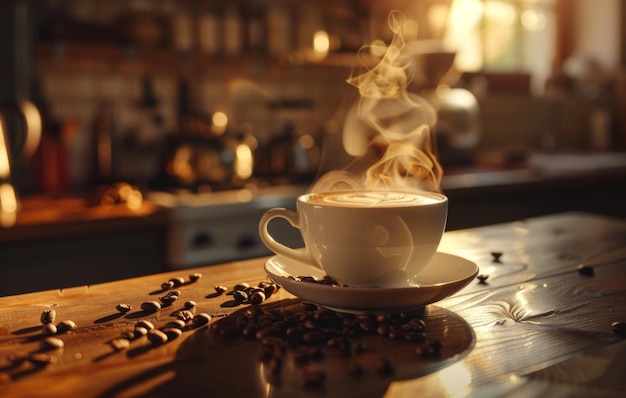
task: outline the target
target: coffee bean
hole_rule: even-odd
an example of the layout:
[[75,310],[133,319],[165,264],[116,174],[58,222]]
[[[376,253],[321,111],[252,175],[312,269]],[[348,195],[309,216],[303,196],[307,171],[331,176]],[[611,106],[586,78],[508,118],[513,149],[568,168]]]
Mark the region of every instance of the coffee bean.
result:
[[39,346],[40,350],[44,351],[62,348],[64,347],[64,343],[63,340],[53,337],[47,337],[41,341]]
[[[133,331],[132,334],[132,339],[136,339],[144,336],[147,335],[147,334],[149,330],[152,330],[142,326],[136,326]],[[155,326],[151,327],[154,328],[154,327]]]
[[248,299],[248,297],[247,293],[243,290],[235,290],[233,293],[233,300],[234,298],[235,302],[240,303],[246,302]]
[[327,342],[328,347],[335,348],[342,348],[346,342],[346,339],[343,337],[332,337],[334,338],[330,338]]
[[199,313],[193,317],[192,322],[194,326],[194,327],[198,327],[203,326],[209,323],[211,319],[211,315],[204,313]]
[[217,292],[215,293],[221,294],[225,293],[228,289],[227,287],[220,285],[216,285],[215,284],[214,289]]
[[121,313],[126,313],[132,310],[132,306],[128,304],[123,304],[121,303],[116,305],[116,309]]
[[116,338],[112,340],[111,339],[110,344],[116,351],[120,351],[126,349],[130,346],[130,342],[128,339],[124,338]]
[[168,340],[168,336],[163,332],[157,329],[153,329],[148,331],[147,336],[148,339],[152,345],[157,346],[155,345],[160,345],[166,343]]
[[318,307],[316,304],[308,302],[302,302],[301,304],[302,308],[306,311],[314,311],[318,309]]
[[578,273],[585,276],[594,276],[594,268],[591,266],[580,264],[577,269],[578,269]]
[[56,317],[56,311],[52,309],[47,309],[42,312],[40,319],[42,324],[46,324],[53,323]]
[[165,282],[161,284],[161,289],[163,290],[167,290],[174,287],[174,282],[170,280],[170,281]]
[[391,325],[387,323],[382,323],[377,326],[377,333],[382,336],[386,336],[389,335],[389,334],[392,329]]
[[264,287],[263,288],[264,293],[266,297],[267,298],[268,298],[274,294],[277,290],[276,285],[274,284],[270,284]]
[[136,329],[138,327],[144,328],[147,330],[151,330],[155,329],[155,326],[150,321],[146,320],[139,320],[135,325]]
[[185,282],[184,278],[180,277],[176,277],[169,280],[169,282],[171,282],[173,287],[177,287],[182,286]]
[[202,274],[198,272],[197,272],[189,275],[189,279],[191,283],[198,281],[202,276]]
[[391,331],[390,330],[388,337],[393,340],[402,340],[405,338],[405,334],[403,330],[401,329],[395,329]]
[[495,251],[491,252],[492,260],[492,261],[497,263],[501,262],[501,258],[503,254],[502,252]]
[[170,321],[164,326],[167,328],[172,328],[183,329],[185,326],[186,322],[182,321],[184,320],[177,319],[175,320]]
[[159,302],[153,301],[148,301],[141,304],[141,309],[146,312],[149,313],[153,313],[158,311],[161,309],[161,305]]
[[197,302],[189,300],[191,301],[186,301],[184,304],[184,308],[188,310],[190,310],[196,307],[196,303]]
[[243,328],[242,333],[245,337],[256,337],[256,334],[259,330],[259,326],[256,324],[248,324]]
[[285,337],[285,332],[284,332],[280,329],[273,327],[269,326],[271,327],[266,327],[258,330],[255,336],[256,336],[257,340],[262,340],[266,337],[271,336],[281,337]]
[[626,337],[626,322],[612,322],[611,327],[613,332],[620,337]]
[[260,290],[258,291],[254,291],[250,296],[250,300],[251,304],[257,305],[262,303],[266,298],[264,291]]
[[181,295],[181,291],[179,290],[172,290],[172,291],[167,294],[167,295],[179,297]]
[[167,337],[168,341],[171,341],[181,336],[182,335],[182,331],[178,328],[174,327],[167,327],[162,330],[162,331]]
[[486,274],[482,273],[484,274],[479,274],[478,273],[477,278],[480,284],[485,284],[488,278],[489,278],[489,274]]
[[42,328],[42,334],[47,335],[52,335],[56,334],[58,330],[57,326],[52,323],[46,323]]
[[251,286],[247,283],[243,282],[244,283],[239,283],[234,286],[233,289],[235,291],[241,291],[245,290],[245,289],[250,287]]
[[181,320],[186,323],[192,320],[194,316],[194,315],[191,311],[187,310],[180,310],[182,311],[178,311],[176,317],[178,318],[177,319]]
[[71,320],[65,320],[57,324],[57,333],[63,333],[77,329],[77,325]]
[[169,294],[158,298],[164,306],[168,306],[175,302],[178,298],[178,296],[177,295]]

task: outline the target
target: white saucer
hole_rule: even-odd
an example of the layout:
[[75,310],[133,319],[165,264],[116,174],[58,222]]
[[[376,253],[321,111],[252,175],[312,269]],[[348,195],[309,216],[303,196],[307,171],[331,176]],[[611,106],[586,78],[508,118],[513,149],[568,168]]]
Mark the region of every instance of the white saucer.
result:
[[325,285],[316,283],[297,281],[289,276],[313,276],[320,279],[324,276],[324,272],[312,266],[288,259],[278,255],[270,258],[265,265],[266,272],[272,279],[290,293],[305,300],[322,305],[333,310],[346,312],[407,312],[422,308],[426,305],[438,301],[455,293],[467,285],[478,273],[478,266],[471,261],[461,257],[445,253],[437,252],[429,264],[415,277],[419,285],[414,287],[386,288],[355,288]]

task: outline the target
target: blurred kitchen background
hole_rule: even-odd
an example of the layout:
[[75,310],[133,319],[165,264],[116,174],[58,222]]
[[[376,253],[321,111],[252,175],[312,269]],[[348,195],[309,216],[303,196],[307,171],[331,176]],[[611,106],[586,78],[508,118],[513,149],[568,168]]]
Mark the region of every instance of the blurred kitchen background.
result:
[[[324,171],[341,168],[350,160],[340,146],[343,120],[359,92],[345,80],[368,60],[358,49],[378,38],[388,42],[392,35],[387,26],[388,11],[399,8],[407,17],[404,36],[420,49],[415,61],[419,68],[410,90],[425,96],[437,108],[439,120],[433,134],[444,171],[443,190],[450,198],[449,231],[562,211],[579,210],[626,218],[626,0],[234,0],[3,0],[0,7],[0,295],[80,285],[269,254],[257,237],[257,220],[266,209],[277,206],[294,207],[294,200]],[[273,227],[297,246],[296,233],[278,222]]]

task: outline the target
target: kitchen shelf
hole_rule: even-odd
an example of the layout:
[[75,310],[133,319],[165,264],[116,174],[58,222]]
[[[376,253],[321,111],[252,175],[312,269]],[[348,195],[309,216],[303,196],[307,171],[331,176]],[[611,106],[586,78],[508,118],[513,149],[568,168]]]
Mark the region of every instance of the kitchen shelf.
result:
[[259,71],[278,70],[306,68],[328,68],[351,69],[358,68],[360,62],[355,54],[343,53],[332,54],[320,61],[313,61],[298,53],[288,54],[282,56],[256,55],[247,54],[235,57],[215,56],[199,52],[183,53],[170,49],[130,46],[118,44],[58,41],[60,42],[44,42],[39,45],[38,51],[40,66],[48,72],[64,72],[109,73],[113,72],[132,75],[149,73],[154,74],[164,73],[166,74],[177,73],[182,75],[202,73],[210,70],[212,74],[217,73],[231,74],[235,71],[245,73]]

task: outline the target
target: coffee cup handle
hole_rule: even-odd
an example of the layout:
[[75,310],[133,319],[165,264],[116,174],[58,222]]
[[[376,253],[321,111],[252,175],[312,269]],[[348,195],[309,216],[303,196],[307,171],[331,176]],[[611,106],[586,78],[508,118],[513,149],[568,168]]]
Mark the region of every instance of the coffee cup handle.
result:
[[299,230],[300,228],[298,214],[291,210],[284,208],[272,208],[264,213],[261,218],[259,224],[259,234],[262,241],[266,246],[269,249],[276,254],[283,256],[287,258],[305,263],[321,270],[321,268],[311,257],[308,252],[294,249],[284,245],[276,240],[269,232],[268,227],[270,221],[276,218],[283,218],[287,220],[291,226]]

